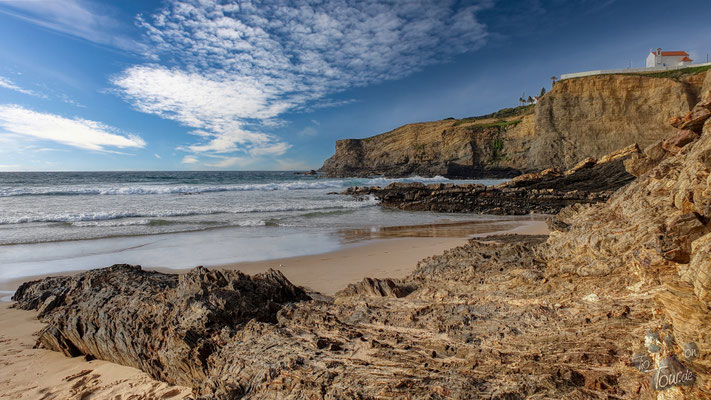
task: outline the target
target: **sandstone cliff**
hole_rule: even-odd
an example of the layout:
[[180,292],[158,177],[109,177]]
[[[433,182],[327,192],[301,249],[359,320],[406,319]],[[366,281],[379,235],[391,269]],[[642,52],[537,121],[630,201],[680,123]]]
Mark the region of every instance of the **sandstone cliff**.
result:
[[699,101],[700,93],[711,88],[711,74],[701,73],[671,78],[636,75],[602,75],[561,81],[534,107],[521,107],[485,116],[456,120],[452,119],[407,125],[383,134],[363,139],[346,139],[337,141],[335,155],[325,161],[321,171],[327,176],[367,176],[372,175],[405,176],[410,175],[462,177],[502,177],[537,171],[552,167],[568,169],[587,157],[598,157],[637,142],[642,148],[668,135],[673,129],[664,123],[669,117],[687,112]]

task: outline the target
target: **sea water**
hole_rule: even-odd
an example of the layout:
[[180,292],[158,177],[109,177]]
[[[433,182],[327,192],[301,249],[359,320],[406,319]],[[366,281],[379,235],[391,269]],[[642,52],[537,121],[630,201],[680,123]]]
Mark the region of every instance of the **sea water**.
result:
[[[347,229],[375,230],[390,226],[414,225],[469,220],[476,217],[465,215],[399,211],[380,208],[373,197],[361,199],[335,194],[351,186],[384,186],[395,181],[434,183],[450,181],[442,177],[393,179],[380,178],[336,179],[297,175],[292,172],[38,172],[0,173],[0,282],[21,277],[106,266],[115,263],[130,263],[171,268],[188,268],[199,264],[214,265],[232,262],[253,261],[326,252],[344,246],[344,238],[337,233]],[[497,180],[469,181],[495,185]]]

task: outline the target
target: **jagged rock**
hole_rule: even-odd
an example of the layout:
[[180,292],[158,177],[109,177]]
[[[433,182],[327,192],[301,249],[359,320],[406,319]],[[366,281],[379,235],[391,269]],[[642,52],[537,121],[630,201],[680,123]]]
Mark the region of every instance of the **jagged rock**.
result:
[[685,130],[690,130],[700,132],[706,120],[711,117],[711,100],[704,100],[696,105],[690,112],[683,117],[683,123],[679,127],[680,129]]
[[680,274],[682,279],[693,285],[695,294],[701,302],[705,303],[708,308],[711,309],[711,256],[711,234],[706,234],[692,242],[691,254],[692,254],[689,265],[685,268],[680,268]]
[[665,150],[672,153],[676,153],[680,151],[684,146],[697,140],[699,136],[696,132],[686,129],[688,130],[680,130],[672,135],[667,139],[663,141],[661,147]]
[[[142,369],[160,380],[192,386],[201,399],[273,398],[286,399],[396,398],[425,399],[536,398],[655,398],[654,375],[634,369],[633,355],[651,350],[652,370],[672,366],[679,372],[696,374],[688,386],[672,386],[658,397],[698,399],[711,397],[711,306],[709,265],[711,205],[711,137],[707,120],[700,137],[674,154],[667,152],[651,169],[613,194],[605,203],[572,205],[554,216],[550,238],[510,235],[473,239],[467,244],[421,261],[411,275],[399,281],[367,280],[342,292],[336,299],[313,295],[311,299],[276,271],[252,277],[239,273],[198,268],[183,276],[142,271],[137,267],[121,265],[64,278],[50,278],[23,284],[14,297],[24,309],[40,309],[47,326],[40,334],[40,343],[70,355],[86,354]],[[407,195],[411,202],[421,201],[422,193],[480,193],[482,197],[506,188],[511,193],[551,194],[556,190],[536,187],[551,182],[574,189],[576,175],[592,177],[598,163],[569,175],[549,171],[537,180],[520,179],[510,186],[492,188],[456,185],[417,185]],[[699,355],[681,358],[688,343],[695,343]],[[397,298],[397,289],[408,287],[409,294]],[[667,256],[666,247],[686,256]]]
[[565,207],[577,203],[587,204],[605,201],[616,190],[633,180],[634,176],[627,172],[624,162],[641,152],[635,144],[606,156],[599,161],[587,159],[563,173],[555,169],[548,169],[541,172],[522,175],[504,184],[494,187],[468,184],[458,185],[451,184],[393,183],[384,188],[372,188],[362,187],[350,188],[342,193],[356,196],[373,195],[386,207],[410,210],[422,210],[444,212],[469,212],[516,215],[534,213],[555,214]]
[[692,250],[692,242],[709,231],[706,225],[701,219],[700,215],[694,212],[684,214],[675,216],[670,219],[664,234],[660,236],[660,255],[669,260],[679,263],[688,263]]
[[412,288],[392,279],[383,279],[365,278],[364,280],[356,284],[350,284],[343,290],[337,293],[336,292],[336,297],[363,295],[367,296],[388,297],[393,297],[398,298],[407,296],[408,294],[412,292]]
[[[711,306],[708,292],[711,270],[708,262],[711,213],[711,137],[708,126],[711,115],[704,113],[706,120],[696,118],[700,113],[695,110],[684,118],[685,122],[696,121],[693,126],[700,138],[685,145],[675,153],[667,152],[635,181],[614,195],[607,203],[593,205],[570,212],[563,211],[555,217],[559,224],[567,227],[565,231],[553,231],[547,245],[549,249],[546,263],[558,274],[574,274],[578,276],[608,276],[619,271],[631,274],[639,282],[629,287],[639,291],[656,292],[655,299],[662,314],[671,321],[670,328],[681,343],[694,342],[701,349],[709,349],[711,345],[705,332],[711,324]],[[682,393],[685,398],[705,398],[711,396],[708,373],[699,374],[697,382]],[[708,371],[711,366],[711,354],[700,350],[699,357],[689,361],[688,367],[695,371]],[[680,357],[681,348],[677,346],[668,350]]]
[[141,369],[157,379],[184,386],[197,386],[208,376],[210,356],[243,325],[251,320],[275,323],[277,312],[287,303],[309,299],[304,291],[294,286],[279,272],[273,270],[251,277],[235,271],[216,271],[198,267],[183,275],[167,274],[144,271],[138,266],[115,265],[107,268],[89,271],[70,278],[49,278],[23,284],[13,297],[21,309],[41,309],[41,319],[49,324],[39,335],[38,341],[43,347],[62,352],[69,356],[85,355]]

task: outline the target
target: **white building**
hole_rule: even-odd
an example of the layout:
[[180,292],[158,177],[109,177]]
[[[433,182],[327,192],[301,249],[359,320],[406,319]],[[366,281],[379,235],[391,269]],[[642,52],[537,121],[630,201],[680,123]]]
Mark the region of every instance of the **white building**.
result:
[[673,67],[686,66],[692,64],[693,60],[690,58],[688,53],[684,51],[663,51],[660,47],[656,51],[651,49],[646,61],[646,68],[663,67]]
[[560,80],[568,79],[587,76],[609,74],[622,74],[645,73],[668,71],[681,69],[691,67],[696,67],[711,66],[709,62],[701,64],[694,64],[688,53],[684,51],[662,51],[663,49],[651,50],[646,60],[646,68],[637,68],[602,70],[598,70],[564,74],[561,75]]

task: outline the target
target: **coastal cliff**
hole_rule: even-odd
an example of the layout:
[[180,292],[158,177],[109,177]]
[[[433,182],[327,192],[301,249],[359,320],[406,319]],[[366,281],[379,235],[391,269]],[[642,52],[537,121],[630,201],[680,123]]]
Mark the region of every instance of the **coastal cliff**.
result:
[[568,169],[587,157],[599,158],[618,149],[636,143],[642,148],[670,134],[673,130],[665,123],[670,117],[688,112],[700,100],[700,94],[711,87],[711,74],[701,72],[671,77],[661,75],[603,75],[572,79],[559,82],[536,105],[503,110],[486,116],[409,124],[386,133],[363,139],[346,139],[337,141],[335,154],[325,162],[320,171],[326,176],[337,177],[384,175],[397,177],[410,175],[460,177],[510,177],[522,173],[539,171],[548,168]]

